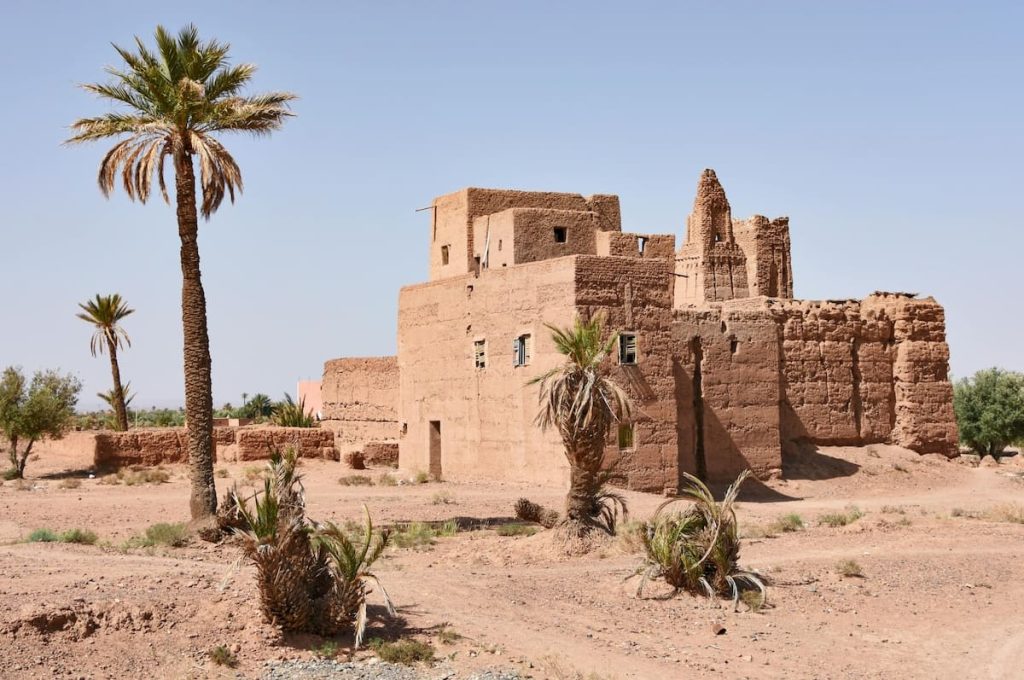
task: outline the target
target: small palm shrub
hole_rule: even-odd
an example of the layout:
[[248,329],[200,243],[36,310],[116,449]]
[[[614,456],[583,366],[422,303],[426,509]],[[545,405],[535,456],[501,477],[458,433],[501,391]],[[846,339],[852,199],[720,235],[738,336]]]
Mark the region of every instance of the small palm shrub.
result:
[[366,624],[366,607],[367,583],[374,582],[380,589],[388,611],[393,616],[394,608],[385,590],[370,568],[388,545],[390,534],[386,531],[375,533],[368,511],[362,540],[351,537],[348,532],[329,522],[319,525],[305,518],[304,494],[300,475],[295,472],[296,458],[294,451],[288,451],[283,455],[275,454],[270,463],[270,472],[261,491],[254,495],[252,509],[245,499],[235,496],[236,507],[242,519],[242,528],[235,531],[242,541],[243,554],[256,566],[261,611],[266,621],[286,631],[315,633],[324,636],[332,636],[342,631],[353,630],[357,647],[361,644]]
[[305,398],[302,396],[297,404],[287,392],[284,401],[278,403],[273,409],[272,422],[276,425],[284,427],[288,427],[311,428],[316,426],[315,420],[311,414],[307,412],[305,405]]
[[[759,590],[763,602],[767,596],[763,577],[753,572],[742,570],[738,565],[740,544],[734,505],[740,487],[750,473],[745,470],[728,489],[722,501],[717,503],[708,487],[696,477],[684,473],[688,483],[679,496],[661,504],[641,535],[646,556],[645,563],[638,571],[642,578],[637,591],[639,596],[648,578],[662,578],[678,592],[682,590],[692,594],[703,594],[709,597],[730,596],[736,609],[742,591]],[[670,506],[681,500],[689,501],[690,505],[680,512],[669,511]]]

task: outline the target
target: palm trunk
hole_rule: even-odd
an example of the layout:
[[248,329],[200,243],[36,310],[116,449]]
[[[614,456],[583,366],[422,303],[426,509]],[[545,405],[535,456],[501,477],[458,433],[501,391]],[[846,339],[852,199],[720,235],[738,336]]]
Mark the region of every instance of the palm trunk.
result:
[[181,245],[180,256],[183,281],[182,290],[182,321],[184,341],[185,409],[191,484],[190,508],[192,519],[197,520],[208,518],[216,513],[217,498],[214,479],[211,362],[207,324],[205,296],[201,281],[194,170],[191,155],[182,139],[176,145],[174,156],[176,175],[177,215]]
[[603,455],[604,437],[600,434],[601,427],[576,432],[574,437],[565,440],[566,451],[570,466],[570,488],[566,501],[566,522],[574,523],[582,527],[591,525],[597,495],[600,490],[600,474]]
[[108,347],[111,363],[114,391],[113,407],[117,424],[120,431],[128,431],[128,426],[127,411],[123,386],[121,382],[117,354],[116,343],[108,339]]

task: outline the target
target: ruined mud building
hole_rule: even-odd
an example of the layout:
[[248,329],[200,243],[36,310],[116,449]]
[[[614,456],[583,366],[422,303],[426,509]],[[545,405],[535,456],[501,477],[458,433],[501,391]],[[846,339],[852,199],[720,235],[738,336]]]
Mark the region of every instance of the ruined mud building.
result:
[[430,281],[400,290],[397,357],[338,359],[326,362],[322,386],[324,425],[334,430],[341,447],[357,448],[373,440],[397,440],[403,469],[423,469],[455,479],[483,478],[543,482],[561,482],[568,476],[558,436],[536,428],[537,390],[527,380],[562,362],[543,324],[568,325],[576,315],[606,314],[610,327],[621,331],[614,375],[638,404],[638,418],[609,437],[608,450],[630,488],[659,492],[677,487],[683,470],[711,480],[727,480],[746,467],[762,478],[780,473],[788,452],[802,445],[860,445],[889,442],[925,453],[953,454],[956,440],[943,309],[933,299],[895,293],[876,293],[862,300],[808,301],[794,299],[788,218],[733,220],[726,195],[714,172],[706,169],[700,179],[682,247],[676,251],[674,235],[622,233],[618,197],[468,188],[434,200],[429,235]]

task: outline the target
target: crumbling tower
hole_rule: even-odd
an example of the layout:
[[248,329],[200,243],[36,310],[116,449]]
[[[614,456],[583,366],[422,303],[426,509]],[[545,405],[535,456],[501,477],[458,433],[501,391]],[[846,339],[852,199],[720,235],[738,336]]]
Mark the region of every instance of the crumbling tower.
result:
[[735,240],[730,206],[724,190],[712,169],[705,169],[699,181],[693,209],[687,220],[687,232],[685,241],[676,258],[675,306],[679,307],[749,297],[746,256]]

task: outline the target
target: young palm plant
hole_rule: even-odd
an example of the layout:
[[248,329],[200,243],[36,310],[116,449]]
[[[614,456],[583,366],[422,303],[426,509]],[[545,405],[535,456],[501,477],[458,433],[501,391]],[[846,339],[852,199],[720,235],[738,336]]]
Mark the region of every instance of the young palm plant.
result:
[[88,91],[128,109],[74,121],[69,145],[121,137],[102,160],[97,181],[103,194],[109,196],[120,178],[128,198],[145,203],[150,197],[155,173],[162,198],[170,203],[164,176],[164,162],[169,157],[173,163],[182,277],[182,320],[184,343],[185,404],[192,489],[190,507],[193,519],[207,519],[215,513],[217,500],[214,482],[211,367],[205,296],[200,273],[194,158],[198,159],[202,200],[198,210],[206,220],[218,209],[226,195],[231,201],[243,188],[241,170],[217,135],[236,132],[262,136],[279,129],[291,114],[287,104],[296,97],[283,91],[249,96],[242,94],[257,68],[250,64],[229,65],[229,45],[212,40],[201,42],[196,27],[189,24],[175,36],[159,26],[155,31],[155,52],[136,37],[135,51],[115,46],[125,66],[108,68],[112,82],[82,86]]
[[90,350],[93,357],[106,351],[110,358],[113,381],[113,385],[108,402],[114,411],[115,429],[121,431],[127,431],[128,425],[126,387],[122,385],[118,360],[118,350],[131,345],[130,338],[119,322],[136,311],[128,307],[119,294],[115,293],[107,296],[96,295],[94,299],[78,304],[82,311],[75,316],[92,325],[95,329],[90,341]]
[[264,481],[263,492],[254,494],[254,507],[250,510],[247,500],[233,490],[228,496],[237,506],[235,533],[240,536],[244,555],[256,566],[261,612],[268,622],[290,632],[308,632],[329,636],[351,629],[355,632],[356,646],[360,646],[365,631],[367,583],[373,581],[380,587],[389,613],[395,614],[391,600],[370,568],[388,546],[389,532],[375,533],[366,508],[366,527],[362,541],[356,541],[335,525],[328,522],[321,526],[306,520],[301,477],[295,472],[296,457],[294,451],[288,451],[283,455],[277,455],[270,461],[270,473]]
[[[662,578],[678,592],[682,590],[692,594],[703,594],[709,597],[730,596],[736,608],[742,590],[760,590],[762,604],[766,602],[767,593],[763,577],[753,572],[740,569],[738,565],[740,544],[734,506],[740,487],[750,474],[745,470],[727,490],[721,502],[716,502],[709,488],[694,476],[684,473],[688,483],[679,496],[662,503],[640,533],[646,555],[645,563],[637,573],[642,575],[637,594],[641,594],[645,583],[652,578]],[[680,501],[687,501],[691,504],[681,512],[669,511],[670,506]]]
[[605,337],[603,316],[597,315],[586,321],[576,318],[573,327],[563,329],[548,325],[558,351],[566,357],[563,364],[534,379],[529,384],[540,384],[539,401],[541,407],[535,422],[543,429],[556,428],[563,441],[565,454],[570,466],[570,487],[566,502],[566,515],[561,524],[571,537],[585,537],[593,528],[601,528],[613,534],[619,511],[626,512],[625,501],[621,496],[605,488],[611,472],[606,468],[604,453],[607,436],[613,424],[629,420],[632,415],[632,404],[628,396],[610,377],[611,365],[607,360],[617,341],[617,332]]
[[[115,404],[118,399],[118,394],[116,389],[112,388],[111,390],[97,393],[97,397],[106,403],[115,413],[113,421],[108,418],[107,423],[112,429],[117,430],[119,426]],[[130,406],[135,397],[131,390],[131,382],[129,381],[122,386],[120,397],[123,401],[126,417],[130,414]]]
[[315,426],[315,421],[311,414],[306,409],[304,397],[300,398],[298,404],[294,401],[290,394],[285,393],[285,399],[273,407],[273,412],[272,419],[274,424],[283,427],[290,427],[311,428]]

